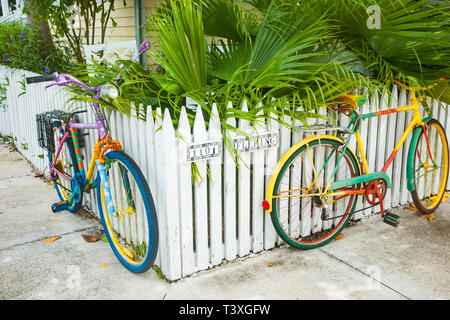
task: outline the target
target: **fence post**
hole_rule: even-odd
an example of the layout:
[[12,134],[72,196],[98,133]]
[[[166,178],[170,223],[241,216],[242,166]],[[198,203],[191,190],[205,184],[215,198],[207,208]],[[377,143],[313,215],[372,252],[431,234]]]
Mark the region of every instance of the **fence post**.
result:
[[[222,227],[222,165],[221,158],[217,157],[209,160],[208,161],[210,176],[208,180],[209,184],[209,201],[210,205],[209,209],[210,239],[211,263],[216,266],[221,263],[224,256],[223,250]],[[221,125],[217,105],[214,103],[212,107],[208,130],[209,134],[209,141],[221,141],[222,139]]]
[[[395,132],[396,114],[394,113],[387,116],[386,123],[387,121],[386,128],[387,126],[386,135],[382,138],[386,140],[385,149],[385,162],[388,159],[395,146],[393,137],[395,136]],[[393,187],[392,183],[392,188],[387,190],[385,198],[383,203],[385,211],[392,208],[393,204],[392,199]],[[393,85],[393,90],[391,94],[390,105],[389,103],[388,108],[395,108],[398,104],[398,89],[397,85]],[[386,173],[392,182],[393,176],[393,165],[392,162],[386,172]]]
[[[194,210],[195,232],[195,246],[197,262],[197,270],[204,270],[208,268],[210,256],[208,245],[208,209],[207,202],[208,204],[207,182],[208,176],[207,172],[206,161],[202,160],[195,163],[197,171],[194,177],[194,204],[195,212]],[[193,129],[193,137],[194,143],[202,143],[207,141],[207,134],[204,120],[202,112],[202,108],[197,108]]]
[[[250,153],[240,153],[238,156],[238,225],[238,253],[240,257],[242,257],[249,254],[250,250]],[[240,118],[238,125],[239,130],[249,134],[249,122]],[[241,110],[243,112],[248,112],[247,102],[244,99]]]
[[[251,250],[255,253],[263,250],[264,236],[264,218],[265,212],[262,206],[265,191],[264,188],[264,176],[265,154],[265,150],[259,150],[252,153],[251,158],[252,169],[251,182],[253,187],[252,190],[252,210],[251,214],[252,228],[252,243]],[[265,131],[265,125],[255,126],[255,139],[259,135],[258,131]],[[260,102],[257,108],[262,108],[255,114],[259,117],[263,116],[262,106]]]
[[[270,214],[264,214],[264,249],[267,250],[274,248],[278,236],[273,226]],[[265,178],[265,191],[267,188],[267,186],[273,171],[278,161],[278,148],[272,148],[265,151],[266,155]],[[268,114],[269,118],[267,121],[266,128],[268,131],[275,130],[279,130],[279,123],[272,119],[275,115],[273,114]]]
[[[236,159],[232,145],[227,147],[228,143],[232,144],[232,139],[237,135],[230,130],[226,130],[224,140],[223,160],[224,164],[224,236],[225,258],[229,261],[236,259],[237,250],[236,227],[236,214],[237,210],[236,203]],[[236,119],[231,117],[227,119],[227,125],[234,128],[236,127]],[[227,105],[227,109],[233,108],[233,107],[230,101]]]
[[194,265],[193,231],[192,184],[191,163],[186,162],[187,156],[186,151],[187,147],[191,142],[191,130],[185,107],[183,106],[181,110],[178,126],[178,145],[179,155],[178,159],[179,171],[179,180],[180,226],[181,245],[182,273],[183,277],[191,274],[195,272]]

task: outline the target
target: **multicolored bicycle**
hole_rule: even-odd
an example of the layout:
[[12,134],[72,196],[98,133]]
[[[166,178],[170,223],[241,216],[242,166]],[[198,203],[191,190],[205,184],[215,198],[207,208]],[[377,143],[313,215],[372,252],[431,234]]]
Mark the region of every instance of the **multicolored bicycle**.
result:
[[[445,193],[449,167],[449,150],[445,130],[439,121],[430,117],[421,118],[419,103],[423,98],[416,97],[416,90],[396,81],[397,84],[409,90],[412,98],[411,105],[365,114],[358,114],[356,108],[365,102],[364,96],[348,95],[336,104],[336,110],[350,117],[348,128],[326,127],[327,131],[338,131],[339,135],[315,135],[304,139],[297,143],[284,154],[274,170],[269,182],[263,207],[271,216],[274,227],[281,238],[289,244],[297,248],[308,249],[325,245],[341,233],[354,213],[358,196],[363,196],[371,206],[379,205],[385,222],[394,226],[398,225],[400,216],[384,211],[383,202],[387,189],[391,187],[391,182],[386,172],[398,151],[405,141],[409,133],[413,132],[409,148],[407,163],[407,186],[416,207],[422,214],[429,215],[438,208]],[[370,173],[359,131],[361,121],[369,118],[393,113],[413,111],[413,117],[381,171]],[[349,146],[350,139],[355,134],[361,162]]]
[[[90,106],[95,114],[95,123],[80,123],[77,115],[88,111],[86,110],[69,113],[59,110],[44,113],[37,115],[38,138],[40,146],[48,151],[50,177],[61,201],[52,205],[52,211],[57,212],[65,210],[75,212],[81,207],[84,193],[89,192],[96,187],[99,213],[106,236],[114,253],[122,264],[129,270],[136,273],[144,272],[153,266],[158,246],[158,221],[151,191],[143,174],[133,159],[123,152],[120,142],[112,139],[108,132],[108,118],[102,111],[98,103],[94,103]],[[27,84],[49,81],[55,81],[46,87],[76,85],[92,93],[93,99],[97,101],[101,99],[115,99],[118,95],[118,90],[114,82],[95,87],[89,87],[69,74],[55,74],[26,78]],[[80,130],[98,130],[98,138],[86,173],[83,162],[84,157],[81,151],[83,140]],[[139,55],[149,49],[149,42],[145,42],[141,45]],[[95,168],[97,168],[97,179],[91,183]]]

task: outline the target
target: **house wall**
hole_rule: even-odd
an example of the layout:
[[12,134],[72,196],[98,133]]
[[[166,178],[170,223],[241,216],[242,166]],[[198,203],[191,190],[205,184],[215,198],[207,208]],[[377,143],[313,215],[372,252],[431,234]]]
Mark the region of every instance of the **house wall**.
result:
[[[110,16],[117,22],[117,26],[115,27],[112,26],[112,22],[110,19],[106,33],[105,42],[107,43],[128,41],[136,39],[135,24],[135,15],[134,0],[127,0],[126,6],[123,5],[123,1],[116,1],[116,7],[115,11]],[[151,12],[156,5],[160,0],[145,0],[145,7],[146,19],[150,16]],[[101,32],[100,27],[100,21],[98,20],[99,28],[96,28],[96,43],[100,43],[100,36]]]

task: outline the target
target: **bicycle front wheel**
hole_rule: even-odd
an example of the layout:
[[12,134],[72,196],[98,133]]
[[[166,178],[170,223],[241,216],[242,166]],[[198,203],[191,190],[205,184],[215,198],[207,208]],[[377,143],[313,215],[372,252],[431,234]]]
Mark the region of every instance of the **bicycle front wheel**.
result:
[[153,264],[156,257],[158,245],[158,225],[155,207],[151,193],[145,178],[137,165],[129,156],[122,152],[112,151],[104,155],[107,160],[105,167],[111,195],[116,213],[115,217],[108,213],[108,207],[105,198],[103,186],[98,174],[97,181],[97,194],[99,211],[104,230],[111,247],[118,260],[131,272],[140,273],[147,271]]
[[337,181],[350,178],[359,175],[360,171],[356,157],[349,148],[343,149],[343,144],[338,140],[317,137],[313,140],[300,146],[284,163],[278,175],[274,186],[271,217],[274,227],[281,238],[290,245],[302,249],[310,249],[324,245],[337,236],[346,226],[355,208],[357,195],[350,192],[358,189],[356,185],[339,190],[340,195],[327,196],[326,188],[336,167],[335,175],[330,181]]
[[414,158],[414,169],[413,173],[414,177],[414,189],[411,193],[413,201],[417,209],[423,214],[429,214],[437,209],[444,195],[448,178],[449,152],[447,139],[445,131],[439,121],[432,119],[426,125],[426,131],[422,131],[419,136],[415,149]]

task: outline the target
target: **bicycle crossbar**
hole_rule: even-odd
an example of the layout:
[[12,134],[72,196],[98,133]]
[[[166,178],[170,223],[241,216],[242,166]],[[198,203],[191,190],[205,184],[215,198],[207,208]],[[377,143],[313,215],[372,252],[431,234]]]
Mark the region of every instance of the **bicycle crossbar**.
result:
[[390,180],[388,176],[385,172],[374,172],[372,173],[354,177],[353,178],[332,182],[330,186],[331,190],[333,191],[350,186],[370,181],[376,179],[381,179],[385,180],[387,188],[391,188],[391,184]]

